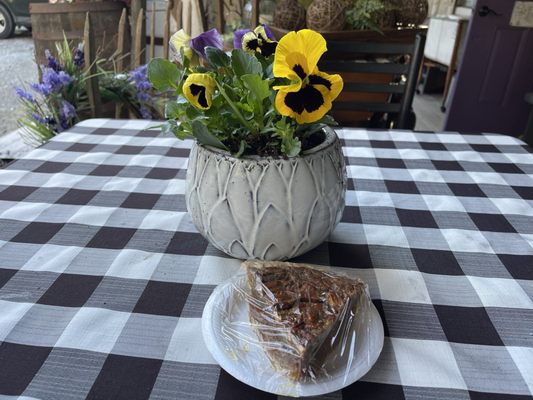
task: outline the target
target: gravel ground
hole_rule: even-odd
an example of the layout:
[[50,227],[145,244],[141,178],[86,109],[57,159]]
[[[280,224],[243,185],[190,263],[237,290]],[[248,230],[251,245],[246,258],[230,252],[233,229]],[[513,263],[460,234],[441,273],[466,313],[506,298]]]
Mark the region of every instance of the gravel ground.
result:
[[34,59],[34,47],[30,32],[24,31],[19,31],[14,37],[7,39],[0,39],[0,53],[2,57],[0,64],[0,136],[18,128],[16,117],[20,112],[20,108],[13,88],[24,82],[30,83],[38,80],[38,71]]

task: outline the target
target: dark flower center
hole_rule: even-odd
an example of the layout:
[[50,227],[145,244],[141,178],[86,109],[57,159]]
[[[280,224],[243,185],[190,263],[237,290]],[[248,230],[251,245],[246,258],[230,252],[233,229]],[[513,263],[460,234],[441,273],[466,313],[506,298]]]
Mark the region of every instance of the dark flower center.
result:
[[307,85],[297,92],[288,92],[284,100],[286,105],[296,113],[301,114],[304,110],[310,113],[319,109],[324,103],[324,99],[322,95],[319,90],[310,85]]
[[262,37],[263,36],[259,35],[254,39],[248,40],[243,44],[245,48],[251,51],[259,51],[264,57],[268,57],[275,53],[277,42],[274,42]]
[[300,79],[304,80],[306,77],[307,76],[302,66],[298,64],[295,64],[292,69],[300,78]]
[[194,84],[191,84],[190,87],[191,94],[194,96],[198,96],[198,102],[203,108],[207,108],[208,104],[207,99],[205,94],[207,89],[203,86],[198,85]]
[[314,75],[313,74],[309,75],[309,84],[312,85],[321,85],[325,86],[328,90],[331,90],[331,82],[324,78],[318,75]]
[[266,36],[263,36],[262,32],[258,32],[260,33],[256,33],[257,37],[263,40],[263,41],[267,41],[271,40]]
[[275,52],[277,46],[277,42],[273,41],[263,41],[263,43],[261,47],[261,53],[264,57],[268,57],[275,53]]
[[245,46],[248,50],[255,51],[259,48],[259,39],[251,39],[253,40],[248,40],[245,44]]

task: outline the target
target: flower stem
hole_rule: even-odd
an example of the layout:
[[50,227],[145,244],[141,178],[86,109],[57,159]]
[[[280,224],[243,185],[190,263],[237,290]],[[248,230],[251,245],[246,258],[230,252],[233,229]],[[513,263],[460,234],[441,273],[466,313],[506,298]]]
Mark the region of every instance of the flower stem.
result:
[[219,82],[215,80],[217,86],[222,96],[223,96],[234,112],[236,116],[244,126],[250,130],[250,132],[252,132],[252,128],[250,124],[248,123],[240,112],[235,105],[231,100]]

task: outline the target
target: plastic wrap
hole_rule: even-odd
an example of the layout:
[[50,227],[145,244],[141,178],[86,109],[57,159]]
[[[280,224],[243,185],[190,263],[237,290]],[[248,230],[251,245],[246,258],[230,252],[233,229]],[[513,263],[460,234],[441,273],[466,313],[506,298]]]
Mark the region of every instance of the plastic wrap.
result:
[[322,394],[337,390],[355,381],[367,372],[377,359],[383,344],[383,327],[378,313],[370,300],[367,285],[359,279],[351,278],[335,273],[331,269],[284,262],[246,261],[239,273],[216,288],[206,305],[203,317],[203,333],[206,344],[217,362],[229,373],[245,383],[268,392],[296,397]]

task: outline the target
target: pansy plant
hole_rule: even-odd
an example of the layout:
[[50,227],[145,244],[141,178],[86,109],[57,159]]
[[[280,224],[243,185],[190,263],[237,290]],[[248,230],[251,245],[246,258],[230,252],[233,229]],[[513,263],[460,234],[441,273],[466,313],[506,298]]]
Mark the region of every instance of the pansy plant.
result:
[[319,71],[317,65],[320,58],[327,49],[325,39],[318,33],[311,30],[305,29],[298,32],[290,32],[281,39],[276,48],[273,71],[275,77],[289,79],[292,84],[276,86],[273,88],[278,91],[275,102],[278,113],[293,118],[300,124],[313,122],[322,118],[332,108],[332,102],[342,90],[343,82],[339,74],[332,75]]
[[277,47],[277,43],[274,37],[266,25],[260,25],[253,30],[245,33],[242,38],[242,42],[241,46],[243,50],[253,54],[258,53],[265,57],[269,57],[274,54]]
[[294,157],[320,143],[324,139],[323,126],[336,123],[327,113],[342,89],[344,83],[339,75],[331,75],[319,70],[317,64],[327,48],[325,39],[318,33],[307,29],[288,33],[277,43],[267,26],[261,25],[253,30],[240,30],[235,33],[234,48],[231,52],[223,52],[221,37],[216,30],[206,32],[195,38],[191,38],[183,31],[176,32],[170,40],[171,60],[159,58],[153,59],[148,66],[148,76],[154,88],[170,93],[172,99],[166,104],[165,113],[167,121],[163,126],[164,132],[173,132],[178,138],[193,137],[200,143],[224,149],[236,156],[249,155]]

